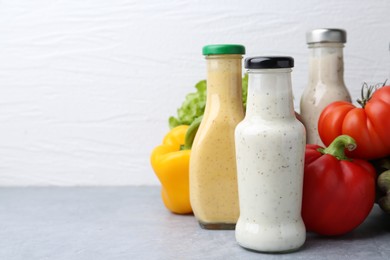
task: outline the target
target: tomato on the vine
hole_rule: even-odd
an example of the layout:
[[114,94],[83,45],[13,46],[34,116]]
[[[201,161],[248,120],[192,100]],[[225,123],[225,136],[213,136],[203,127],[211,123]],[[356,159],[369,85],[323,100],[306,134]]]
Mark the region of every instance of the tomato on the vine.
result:
[[326,146],[330,144],[338,135],[348,135],[354,138],[357,144],[357,149],[349,154],[353,158],[372,159],[381,158],[390,155],[390,86],[384,86],[377,89],[372,86],[367,88],[367,92],[362,91],[362,99],[357,102],[363,107],[359,108],[348,102],[338,101],[330,104],[321,113],[318,123],[318,129],[321,139]]

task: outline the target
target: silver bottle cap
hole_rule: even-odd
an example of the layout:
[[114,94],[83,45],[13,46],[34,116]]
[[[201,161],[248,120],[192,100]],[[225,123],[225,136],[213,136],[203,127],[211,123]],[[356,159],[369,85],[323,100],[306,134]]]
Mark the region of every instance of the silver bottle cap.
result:
[[313,43],[333,43],[331,42],[338,43],[346,43],[346,31],[342,29],[324,28],[320,29],[315,29],[306,33],[306,40],[308,44]]

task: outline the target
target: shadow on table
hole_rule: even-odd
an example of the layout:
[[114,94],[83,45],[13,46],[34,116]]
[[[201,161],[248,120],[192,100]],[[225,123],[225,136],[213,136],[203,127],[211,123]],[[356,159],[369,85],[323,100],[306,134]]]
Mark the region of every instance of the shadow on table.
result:
[[324,247],[332,248],[336,245],[339,246],[343,246],[351,244],[360,244],[364,246],[368,246],[364,241],[371,240],[381,240],[385,238],[383,237],[389,238],[390,230],[390,215],[385,213],[376,205],[375,205],[371,213],[367,219],[358,227],[352,231],[344,235],[338,236],[323,236],[310,232],[307,233],[307,239],[303,250],[317,250]]

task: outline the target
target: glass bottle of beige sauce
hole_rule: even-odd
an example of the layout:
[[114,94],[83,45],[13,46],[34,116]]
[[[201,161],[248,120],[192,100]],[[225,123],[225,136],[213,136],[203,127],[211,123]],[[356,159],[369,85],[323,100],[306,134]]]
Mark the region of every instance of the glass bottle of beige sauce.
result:
[[238,195],[234,137],[234,129],[244,116],[242,101],[242,55],[246,53],[243,45],[208,45],[203,48],[203,53],[206,57],[207,63],[207,100],[204,115],[192,146],[190,162],[190,199],[193,211],[202,228],[209,229],[234,229],[239,215]]
[[304,91],[300,101],[300,111],[307,133],[307,143],[323,145],[318,133],[318,120],[322,111],[326,106],[335,101],[346,101],[351,102],[351,97],[345,85],[343,76],[344,72],[343,57],[343,48],[346,41],[346,31],[339,29],[316,29],[306,33],[306,39],[310,50],[309,63],[309,81],[307,86]]
[[305,128],[301,122],[296,119],[293,106],[293,99],[291,83],[291,69],[295,63],[292,57],[254,57],[245,59],[245,67],[249,69],[247,107],[245,119],[236,127],[235,134],[239,196],[240,214],[235,233],[238,244],[245,248],[257,251],[270,253],[294,251],[304,244],[306,237],[306,231],[301,215],[303,183],[304,155],[306,140]]

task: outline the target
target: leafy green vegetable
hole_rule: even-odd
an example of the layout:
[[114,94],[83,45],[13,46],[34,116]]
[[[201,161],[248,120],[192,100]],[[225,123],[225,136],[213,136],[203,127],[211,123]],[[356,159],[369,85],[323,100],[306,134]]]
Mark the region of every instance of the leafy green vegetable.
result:
[[206,86],[207,88],[206,80],[202,80],[197,83],[195,87],[197,90],[196,92],[187,94],[184,101],[181,106],[177,111],[177,118],[171,116],[169,119],[169,124],[170,128],[177,127],[175,126],[186,124],[184,125],[189,125],[198,117],[203,115],[205,107],[206,101]]
[[390,170],[388,170],[383,172],[378,176],[377,183],[380,194],[381,194],[379,200],[378,198],[378,203],[381,209],[385,212],[389,214],[390,214]]
[[390,214],[390,156],[375,160],[371,160],[370,162],[374,167],[377,173],[377,177],[376,198],[376,202],[384,212]]
[[[206,103],[206,93],[207,85],[206,80],[200,80],[195,86],[198,91],[191,93],[187,94],[184,101],[181,106],[177,111],[177,117],[173,116],[169,117],[169,127],[173,128],[179,125],[189,125],[195,120],[199,117],[203,115]],[[246,73],[242,80],[243,102],[244,108],[246,108],[247,91],[248,81],[248,76]]]

